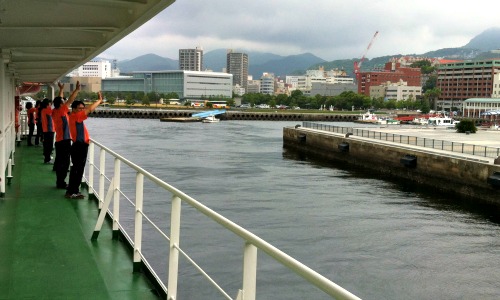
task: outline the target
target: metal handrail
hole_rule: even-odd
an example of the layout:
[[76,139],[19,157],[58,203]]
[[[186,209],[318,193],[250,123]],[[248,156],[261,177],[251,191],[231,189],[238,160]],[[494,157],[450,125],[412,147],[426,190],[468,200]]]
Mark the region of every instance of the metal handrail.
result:
[[483,157],[496,158],[500,156],[500,148],[478,145],[427,138],[389,133],[357,128],[337,126],[310,122],[303,122],[302,126],[306,128],[343,134],[350,133],[355,136],[375,139],[398,143],[411,145],[460,153]]
[[[244,246],[243,257],[243,283],[235,299],[242,300],[254,300],[256,296],[257,258],[258,249],[263,252],[330,296],[336,299],[361,299],[356,296],[259,237],[216,212],[174,187],[158,178],[122,156],[94,140],[90,141],[86,181],[88,185],[89,193],[98,199],[101,210],[93,235],[93,239],[97,239],[106,214],[113,219],[113,232],[122,231],[134,249],[134,266],[143,263],[148,266],[169,299],[177,299],[177,287],[179,260],[179,254],[184,257],[227,299],[232,299],[186,252],[180,248],[180,232],[181,202],[185,203],[196,209],[200,213],[218,224],[222,225],[224,229],[232,232],[241,238]],[[143,238],[142,230],[143,216],[147,216],[142,207],[148,204],[143,192],[145,178],[171,195],[170,235],[161,232],[163,239],[170,243],[169,251],[167,288],[163,285],[162,281],[152,268],[141,249]],[[132,240],[120,223],[120,194],[121,164],[125,164],[136,172],[135,199],[134,207],[135,211],[134,222],[134,236]],[[114,158],[113,175],[105,174],[106,167],[105,162],[106,153]],[[99,147],[99,166],[95,167],[95,147]],[[94,183],[94,171],[98,172],[97,189]],[[149,219],[145,218],[157,231],[161,229]],[[106,181],[109,189],[104,193]],[[113,201],[113,211],[108,210]],[[109,181],[104,179],[113,178]]]

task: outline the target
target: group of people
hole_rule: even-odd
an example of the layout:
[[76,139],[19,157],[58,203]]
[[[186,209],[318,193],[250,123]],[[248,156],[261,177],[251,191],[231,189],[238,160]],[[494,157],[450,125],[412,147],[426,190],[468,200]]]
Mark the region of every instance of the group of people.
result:
[[[45,164],[53,164],[53,169],[56,173],[56,188],[67,190],[64,197],[74,199],[83,199],[84,197],[80,192],[80,187],[85,167],[89,143],[89,135],[86,127],[83,121],[87,118],[88,114],[95,110],[103,101],[101,92],[99,92],[97,101],[86,107],[83,101],[75,100],[80,90],[80,83],[78,81],[74,90],[68,99],[63,98],[64,92],[64,84],[58,83],[59,91],[59,95],[52,100],[46,98],[42,101],[37,101],[34,108],[32,102],[27,102],[26,107],[28,118],[28,126],[29,130],[27,142],[28,146],[37,146],[42,140],[44,161]],[[34,134],[35,124],[37,128],[37,133],[35,137],[35,144],[33,145],[32,140]],[[69,180],[67,184],[66,182],[71,161],[72,166],[69,172]],[[52,162],[52,153],[55,146],[55,158]]]

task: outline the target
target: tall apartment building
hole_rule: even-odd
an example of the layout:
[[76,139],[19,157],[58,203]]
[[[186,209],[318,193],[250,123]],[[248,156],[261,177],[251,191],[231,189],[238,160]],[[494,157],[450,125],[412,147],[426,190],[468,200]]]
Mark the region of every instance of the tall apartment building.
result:
[[203,50],[201,47],[197,47],[194,49],[179,49],[179,69],[189,71],[202,71],[203,65]]
[[233,76],[233,86],[237,84],[247,90],[248,80],[248,55],[244,53],[233,52],[233,50],[227,50],[227,73],[232,74]]
[[443,63],[439,66],[436,87],[442,91],[437,102],[437,106],[444,109],[454,107],[462,107],[463,101],[470,98],[500,98],[500,60],[491,60],[466,61],[447,63]]
[[420,68],[401,67],[400,63],[395,63],[389,62],[385,64],[384,69],[380,71],[360,72],[360,79],[358,83],[358,93],[370,96],[370,86],[378,86],[382,84],[387,82],[391,82],[396,83],[402,81],[406,81],[408,86],[421,86],[421,72]]

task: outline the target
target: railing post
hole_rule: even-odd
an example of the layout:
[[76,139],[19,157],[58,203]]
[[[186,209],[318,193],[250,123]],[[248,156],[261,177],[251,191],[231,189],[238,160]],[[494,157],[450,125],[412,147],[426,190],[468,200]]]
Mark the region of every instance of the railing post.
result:
[[119,231],[119,222],[120,218],[119,213],[120,209],[120,205],[119,201],[120,197],[120,175],[121,177],[120,170],[120,160],[117,158],[115,158],[114,163],[114,177],[115,183],[114,181],[115,187],[113,193],[113,228],[113,239],[118,239]]
[[171,222],[170,243],[168,279],[167,296],[167,300],[175,300],[177,295],[178,268],[179,260],[179,251],[177,248],[180,242],[180,229],[181,207],[181,199],[176,196],[172,196],[171,213]]
[[243,275],[243,300],[256,300],[256,285],[257,263],[257,248],[253,245],[247,242],[244,247]]
[[136,196],[135,219],[134,223],[135,227],[134,242],[133,267],[133,272],[139,272],[142,264],[141,262],[142,232],[142,222],[143,200],[144,174],[138,172],[136,176]]
[[89,198],[93,197],[94,191],[94,146],[95,146],[93,142],[90,142],[89,149],[89,158],[88,177],[88,190]]
[[98,195],[100,200],[98,205],[99,209],[102,209],[104,196],[105,184],[105,150],[101,148],[100,150],[99,163],[99,171],[100,169],[99,175],[99,188]]
[[7,181],[8,179],[7,183],[10,184],[11,184],[11,181],[13,177],[12,174],[12,159],[10,158],[8,159],[7,172]]

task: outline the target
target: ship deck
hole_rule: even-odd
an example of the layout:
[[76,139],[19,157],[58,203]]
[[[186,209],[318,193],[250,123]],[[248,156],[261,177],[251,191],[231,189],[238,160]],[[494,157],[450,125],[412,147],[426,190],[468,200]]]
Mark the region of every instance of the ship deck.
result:
[[97,241],[90,241],[98,215],[98,209],[96,201],[85,199],[66,199],[64,195],[65,191],[55,188],[55,174],[52,170],[52,165],[43,164],[42,147],[27,147],[24,140],[21,146],[17,146],[11,183],[6,185],[5,197],[0,198],[0,299],[158,299],[153,286],[143,273],[133,273],[132,253],[124,244],[117,240],[112,239],[112,232],[109,224],[105,224]]

